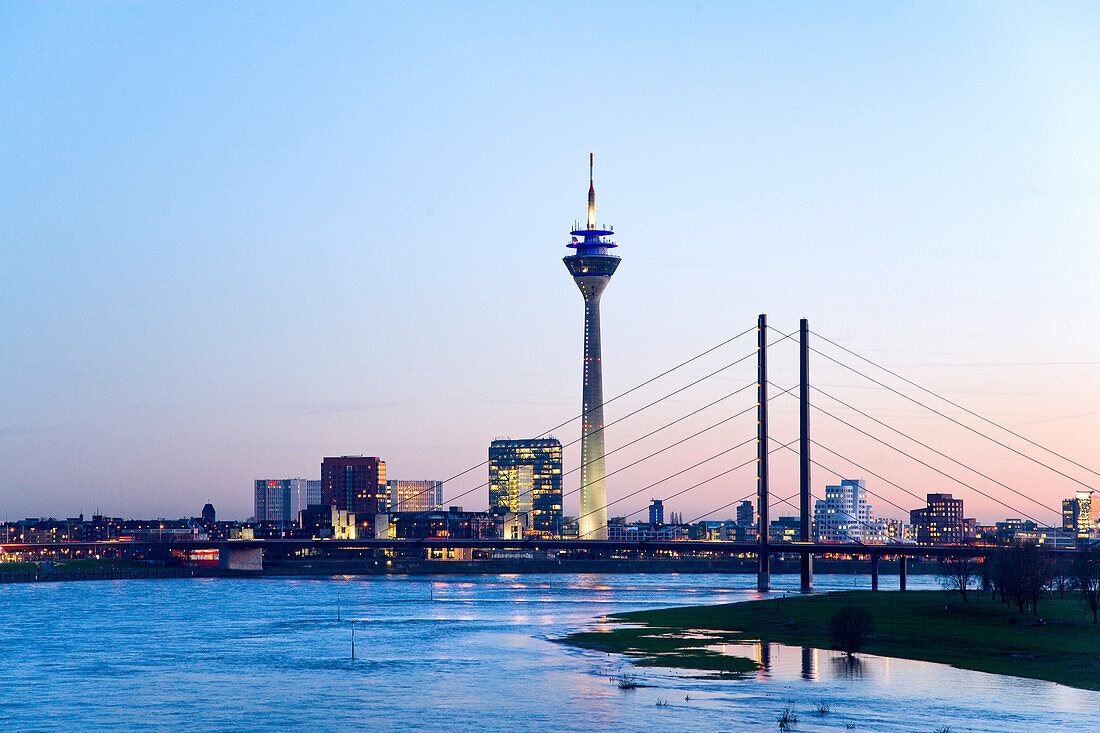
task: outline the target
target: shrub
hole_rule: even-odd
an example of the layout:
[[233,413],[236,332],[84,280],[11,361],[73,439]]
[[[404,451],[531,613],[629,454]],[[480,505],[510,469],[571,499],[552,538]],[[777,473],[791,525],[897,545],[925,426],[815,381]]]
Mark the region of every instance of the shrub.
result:
[[833,638],[835,647],[850,656],[860,650],[866,638],[873,632],[875,627],[873,617],[865,607],[847,606],[838,611],[831,619],[829,623],[829,628]]

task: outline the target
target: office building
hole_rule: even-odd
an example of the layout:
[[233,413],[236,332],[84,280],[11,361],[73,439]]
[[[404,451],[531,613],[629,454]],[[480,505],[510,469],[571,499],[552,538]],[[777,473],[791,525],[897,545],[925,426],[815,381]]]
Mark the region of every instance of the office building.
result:
[[292,479],[259,479],[254,481],[254,518],[256,522],[289,522],[297,518],[293,511]]
[[800,518],[796,516],[780,516],[776,520],[772,520],[769,525],[769,541],[774,542],[793,542],[799,540],[800,532]]
[[656,499],[651,499],[651,504],[649,508],[649,521],[650,525],[656,527],[664,524],[664,510],[662,500]]
[[575,224],[569,247],[576,249],[576,254],[568,256],[563,260],[581,292],[585,304],[583,375],[581,426],[581,463],[579,533],[581,539],[606,539],[608,522],[605,477],[605,454],[600,311],[600,299],[621,258],[608,252],[617,245],[608,239],[614,232],[611,227],[597,225],[593,172],[593,160],[590,153],[590,183],[586,225]]
[[752,501],[741,501],[736,508],[736,524],[742,527],[750,527],[755,525],[755,510]]
[[917,544],[927,545],[960,544],[965,540],[965,530],[963,514],[963,499],[953,499],[951,494],[937,494],[927,494],[926,508],[911,510],[910,518]]
[[255,481],[256,502],[255,507],[255,518],[257,522],[271,521],[298,522],[300,512],[310,505],[317,505],[321,503],[320,481],[313,481],[301,478],[290,479],[261,479]]
[[442,508],[443,500],[443,485],[442,481],[424,480],[388,480],[387,485],[388,504],[390,513],[432,511]]
[[1100,502],[1094,495],[1093,491],[1077,491],[1073,499],[1066,499],[1062,501],[1062,529],[1067,533],[1073,534],[1079,539],[1086,539],[1095,538],[1100,532]]
[[556,438],[519,440],[501,439],[492,441],[489,450],[489,511],[495,514],[529,514],[527,531],[530,536],[561,537],[563,521],[562,486],[562,445]]
[[816,541],[823,542],[858,543],[863,541],[872,519],[872,507],[867,503],[865,481],[844,479],[839,485],[826,486],[824,499],[815,501],[814,519]]
[[372,516],[388,511],[386,463],[378,457],[344,456],[323,458],[321,469],[321,504],[336,507],[341,510],[355,514]]

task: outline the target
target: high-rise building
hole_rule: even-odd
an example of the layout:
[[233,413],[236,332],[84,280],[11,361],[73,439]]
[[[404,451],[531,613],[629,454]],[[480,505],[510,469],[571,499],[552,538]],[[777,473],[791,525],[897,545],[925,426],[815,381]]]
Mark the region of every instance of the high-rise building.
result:
[[442,508],[443,500],[443,485],[442,481],[424,480],[389,480],[387,484],[388,500],[388,511],[392,513],[434,511]]
[[651,499],[651,504],[649,508],[649,522],[651,526],[657,527],[664,524],[664,514],[663,501],[658,499]]
[[[300,512],[310,505],[317,505],[321,503],[320,481],[313,481],[301,478],[290,479],[261,479],[255,481],[256,501],[256,521],[285,521],[298,522]],[[261,500],[264,508],[261,512]]]
[[502,439],[492,441],[489,450],[489,508],[494,514],[517,513],[529,513],[528,532],[534,536],[558,537],[562,534],[563,516],[562,493],[562,445],[556,438],[518,440]]
[[865,481],[861,479],[857,480],[843,479],[840,485],[826,486],[824,499],[815,501],[814,520],[817,540],[823,542],[860,543],[869,534],[873,517],[872,507],[867,503]]
[[951,494],[927,494],[926,508],[911,510],[910,517],[917,543],[924,545],[960,544],[965,540],[965,528],[963,514],[963,499],[953,499]]
[[736,524],[742,527],[749,527],[755,525],[755,511],[751,501],[741,501],[736,508]]
[[273,521],[282,522],[292,521],[293,513],[293,492],[291,479],[259,479],[254,481],[254,517],[257,522]]
[[614,232],[610,226],[597,226],[593,171],[593,157],[590,153],[590,189],[588,195],[587,221],[585,225],[575,224],[569,246],[577,251],[563,260],[582,293],[585,310],[581,435],[581,461],[579,533],[581,539],[607,539],[607,498],[605,480],[605,454],[600,313],[600,298],[620,262],[620,257],[610,254],[609,250],[617,245],[608,239]]
[[1073,499],[1065,499],[1062,503],[1062,529],[1075,535],[1080,539],[1087,539],[1100,533],[1100,501],[1095,498],[1092,491],[1077,491]]
[[302,510],[309,506],[313,506],[322,504],[322,480],[306,480],[306,488],[305,499],[301,506]]
[[321,503],[354,514],[372,516],[387,511],[386,463],[378,457],[344,456],[323,458],[321,469]]

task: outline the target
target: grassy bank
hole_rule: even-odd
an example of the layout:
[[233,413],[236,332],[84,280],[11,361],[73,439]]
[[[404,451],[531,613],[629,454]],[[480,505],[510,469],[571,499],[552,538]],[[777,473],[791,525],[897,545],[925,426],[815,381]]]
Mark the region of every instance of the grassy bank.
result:
[[831,617],[844,606],[863,606],[873,615],[876,628],[862,648],[867,653],[948,664],[959,668],[1047,680],[1083,689],[1100,690],[1100,625],[1094,624],[1083,602],[1077,597],[1044,601],[1041,605],[1043,626],[984,595],[977,603],[961,604],[958,595],[939,591],[859,592],[793,597],[718,606],[678,608],[622,614],[608,618],[606,629],[568,635],[562,641],[586,648],[625,654],[641,666],[664,666],[741,674],[757,667],[751,660],[721,655],[704,647],[724,642],[767,641],[829,649],[834,645],[827,626]]

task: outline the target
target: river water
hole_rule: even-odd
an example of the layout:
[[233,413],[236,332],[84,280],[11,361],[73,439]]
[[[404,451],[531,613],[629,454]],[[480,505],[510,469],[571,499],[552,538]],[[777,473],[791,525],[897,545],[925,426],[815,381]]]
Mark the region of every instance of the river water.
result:
[[[1100,695],[1045,682],[964,671],[933,664],[865,656],[853,667],[835,653],[774,645],[747,645],[744,654],[768,661],[768,669],[741,680],[696,678],[682,671],[632,667],[621,657],[563,646],[551,641],[565,632],[587,628],[602,614],[629,610],[759,599],[751,575],[497,575],[464,576],[137,580],[0,586],[1,730],[394,731],[456,730],[461,731],[777,731],[777,717],[788,707],[799,719],[795,731],[952,731],[1006,732],[1097,729]],[[867,576],[817,576],[818,590],[867,588]],[[632,691],[619,690],[611,676],[631,668],[645,686]],[[795,590],[798,576],[774,576],[776,591]],[[910,588],[934,587],[934,579],[910,576]],[[817,704],[830,706],[827,716],[814,714]],[[350,659],[353,619],[356,659]]]

